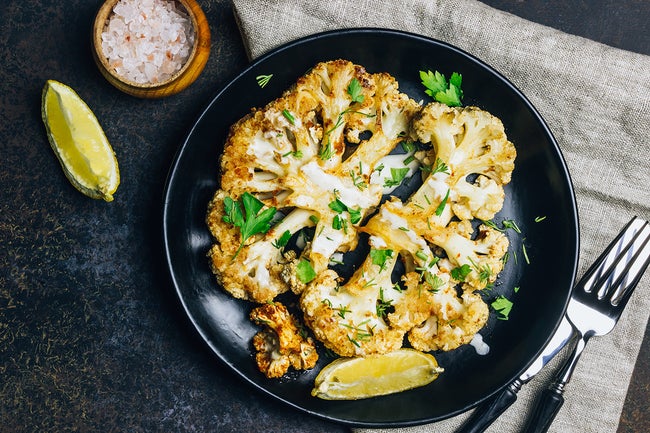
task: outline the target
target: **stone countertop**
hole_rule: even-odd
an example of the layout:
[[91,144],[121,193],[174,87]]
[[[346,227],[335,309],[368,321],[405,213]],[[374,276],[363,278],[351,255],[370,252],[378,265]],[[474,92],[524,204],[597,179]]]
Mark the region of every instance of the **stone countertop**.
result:
[[[221,364],[197,336],[178,303],[166,270],[161,237],[162,192],[173,157],[191,125],[216,92],[248,64],[228,0],[200,1],[212,30],[211,58],[196,83],[179,95],[159,100],[143,100],[130,97],[113,88],[100,74],[90,55],[90,27],[101,1],[8,0],[0,17],[0,57],[3,61],[0,84],[0,137],[2,149],[0,184],[4,192],[0,204],[0,422],[1,432],[94,432],[148,432],[152,431],[227,432],[261,431],[272,432],[347,432],[347,428],[299,413],[256,392]],[[97,114],[120,160],[122,183],[112,204],[91,200],[75,191],[64,176],[47,142],[40,116],[41,91],[46,79],[56,79],[73,87]],[[484,0],[488,4],[541,23],[625,49],[650,54],[650,38],[647,31],[650,3],[642,0],[601,0],[596,2],[575,0]],[[648,329],[625,404],[618,433],[649,431],[650,343]]]

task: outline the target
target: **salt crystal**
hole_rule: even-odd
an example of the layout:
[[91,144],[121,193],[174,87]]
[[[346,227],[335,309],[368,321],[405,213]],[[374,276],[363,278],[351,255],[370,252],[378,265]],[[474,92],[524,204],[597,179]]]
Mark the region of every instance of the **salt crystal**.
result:
[[102,50],[110,65],[120,66],[114,68],[117,74],[130,81],[142,84],[154,84],[168,80],[183,67],[189,56],[195,37],[189,16],[171,0],[119,0],[114,7],[102,34]]

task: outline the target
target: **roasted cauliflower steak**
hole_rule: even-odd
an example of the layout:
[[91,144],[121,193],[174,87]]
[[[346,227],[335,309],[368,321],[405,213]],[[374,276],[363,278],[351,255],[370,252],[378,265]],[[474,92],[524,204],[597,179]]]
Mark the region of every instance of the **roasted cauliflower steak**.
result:
[[[506,185],[511,181],[516,151],[499,118],[477,107],[451,107],[435,102],[423,105],[400,91],[396,79],[387,73],[369,73],[361,66],[342,59],[318,63],[276,99],[261,108],[256,108],[231,126],[220,160],[220,183],[209,204],[206,221],[214,241],[208,253],[210,266],[219,284],[234,297],[256,303],[249,319],[263,328],[253,339],[258,367],[268,377],[282,377],[290,367],[300,369],[313,368],[318,357],[313,337],[334,353],[347,357],[391,352],[407,344],[420,351],[451,350],[470,342],[488,321],[489,309],[482,295],[502,270],[509,243],[505,234],[486,222],[494,218],[503,206]],[[407,158],[420,166],[421,180],[407,198],[397,199],[380,176],[383,170],[405,177],[404,167],[383,167],[404,143],[412,145]],[[355,250],[364,257],[349,275],[339,275],[336,258]],[[280,295],[292,298],[303,317],[293,317],[278,299]]]

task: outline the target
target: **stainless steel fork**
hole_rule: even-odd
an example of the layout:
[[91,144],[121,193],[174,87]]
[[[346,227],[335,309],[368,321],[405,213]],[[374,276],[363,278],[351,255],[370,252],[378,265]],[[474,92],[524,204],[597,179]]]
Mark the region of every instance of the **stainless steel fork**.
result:
[[575,287],[566,314],[578,334],[576,345],[571,356],[560,370],[554,382],[544,393],[523,433],[542,433],[547,431],[564,402],[563,393],[566,385],[571,378],[574,369],[587,342],[593,336],[603,336],[613,329],[645,270],[650,262],[650,225],[647,221],[634,217],[611,243],[605,251],[587,271],[581,283]]

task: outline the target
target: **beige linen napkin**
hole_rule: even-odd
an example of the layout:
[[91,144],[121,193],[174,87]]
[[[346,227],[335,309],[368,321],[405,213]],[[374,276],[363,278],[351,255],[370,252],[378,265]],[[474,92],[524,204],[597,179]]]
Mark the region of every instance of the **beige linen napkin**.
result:
[[[302,36],[332,29],[355,27],[381,27],[414,32],[450,43],[478,57],[498,70],[524,92],[544,117],[558,141],[569,166],[575,188],[579,210],[581,237],[580,275],[631,217],[636,214],[645,219],[650,218],[650,156],[648,138],[650,123],[650,57],[613,48],[521,19],[473,0],[401,0],[305,0],[301,1],[233,0],[234,11],[251,58],[258,57],[279,45]],[[565,394],[566,402],[551,428],[551,432],[583,432],[612,433],[616,431],[629,382],[650,312],[650,272],[646,272],[619,324],[611,334],[590,340]],[[518,401],[487,431],[494,432],[516,432],[522,427],[540,390],[548,385],[561,360],[557,358],[520,392]],[[402,432],[452,432],[468,414],[429,425],[392,430]]]

